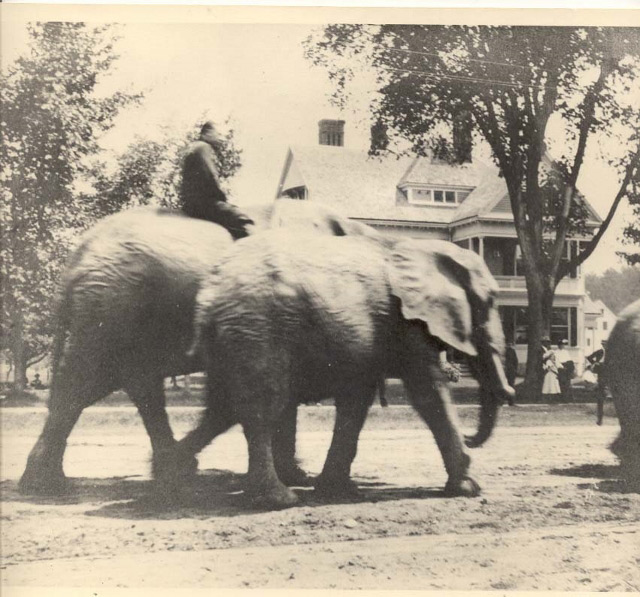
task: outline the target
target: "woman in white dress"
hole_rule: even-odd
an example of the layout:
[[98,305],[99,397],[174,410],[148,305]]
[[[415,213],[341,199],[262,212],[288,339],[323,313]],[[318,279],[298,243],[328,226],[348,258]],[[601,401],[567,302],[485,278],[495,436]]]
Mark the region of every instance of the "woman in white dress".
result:
[[561,393],[558,375],[558,368],[556,355],[551,346],[549,338],[544,338],[542,343],[543,345],[543,369],[545,373],[543,383],[542,393],[544,397],[557,398]]

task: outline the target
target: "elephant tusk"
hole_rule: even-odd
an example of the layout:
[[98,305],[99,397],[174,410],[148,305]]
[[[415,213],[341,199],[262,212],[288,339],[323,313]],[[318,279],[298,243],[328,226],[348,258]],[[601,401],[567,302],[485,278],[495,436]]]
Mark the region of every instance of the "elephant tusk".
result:
[[513,399],[516,394],[514,389],[509,385],[500,359],[497,353],[493,353],[491,358],[493,367],[497,378],[496,383],[496,389],[502,394],[504,398]]

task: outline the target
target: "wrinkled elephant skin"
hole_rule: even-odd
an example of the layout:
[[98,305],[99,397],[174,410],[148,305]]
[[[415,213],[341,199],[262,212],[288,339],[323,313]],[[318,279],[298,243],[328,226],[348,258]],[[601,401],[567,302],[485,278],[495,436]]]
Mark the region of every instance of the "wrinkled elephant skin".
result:
[[498,287],[479,257],[450,243],[377,242],[361,237],[308,237],[281,230],[254,236],[231,248],[199,291],[196,317],[197,343],[205,350],[209,383],[208,408],[201,425],[177,445],[189,455],[236,422],[241,423],[248,443],[249,465],[246,490],[260,505],[279,509],[296,503],[296,495],[281,483],[274,464],[274,430],[282,429],[282,414],[291,411],[299,397],[334,397],[337,411],[333,439],[316,488],[325,495],[344,495],[353,491],[350,474],[360,432],[381,377],[401,377],[411,403],[430,428],[440,450],[448,476],[446,495],[477,496],[480,487],[467,475],[470,462],[438,357],[444,342],[474,356],[483,391],[482,409],[494,414],[485,418],[478,444],[488,438],[495,423],[495,411],[508,389],[498,357],[503,345],[502,331],[493,301]]

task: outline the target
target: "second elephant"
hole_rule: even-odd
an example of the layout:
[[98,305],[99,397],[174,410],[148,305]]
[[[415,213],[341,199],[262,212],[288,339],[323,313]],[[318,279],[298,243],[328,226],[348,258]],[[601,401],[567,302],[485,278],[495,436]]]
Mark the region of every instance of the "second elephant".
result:
[[626,308],[621,312],[608,340],[604,369],[605,381],[611,392],[620,425],[620,434],[610,448],[620,458],[623,475],[629,484],[636,490],[640,490],[640,299]]
[[379,241],[354,237],[309,237],[275,230],[241,241],[228,252],[199,292],[196,319],[198,343],[204,352],[210,386],[208,409],[200,426],[177,445],[185,459],[235,423],[241,423],[248,443],[249,457],[247,489],[254,499],[270,507],[286,507],[296,502],[296,495],[279,480],[272,456],[281,438],[275,432],[300,395],[310,399],[333,396],[337,409],[333,440],[316,489],[333,495],[354,490],[349,474],[356,451],[359,434],[381,377],[402,378],[410,401],[432,431],[448,472],[446,491],[452,495],[477,495],[480,487],[468,476],[469,458],[437,356],[444,343],[472,356],[472,366],[480,384],[482,404],[478,433],[467,441],[467,445],[480,445],[491,435],[502,399],[511,394],[500,361],[504,338],[494,299],[498,287],[478,255],[447,242]]

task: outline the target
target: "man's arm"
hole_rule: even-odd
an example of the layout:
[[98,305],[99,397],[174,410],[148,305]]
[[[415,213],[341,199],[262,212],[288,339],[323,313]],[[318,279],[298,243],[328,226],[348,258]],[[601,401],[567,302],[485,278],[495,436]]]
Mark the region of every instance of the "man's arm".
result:
[[599,361],[603,358],[604,352],[601,348],[585,358],[592,364]]

